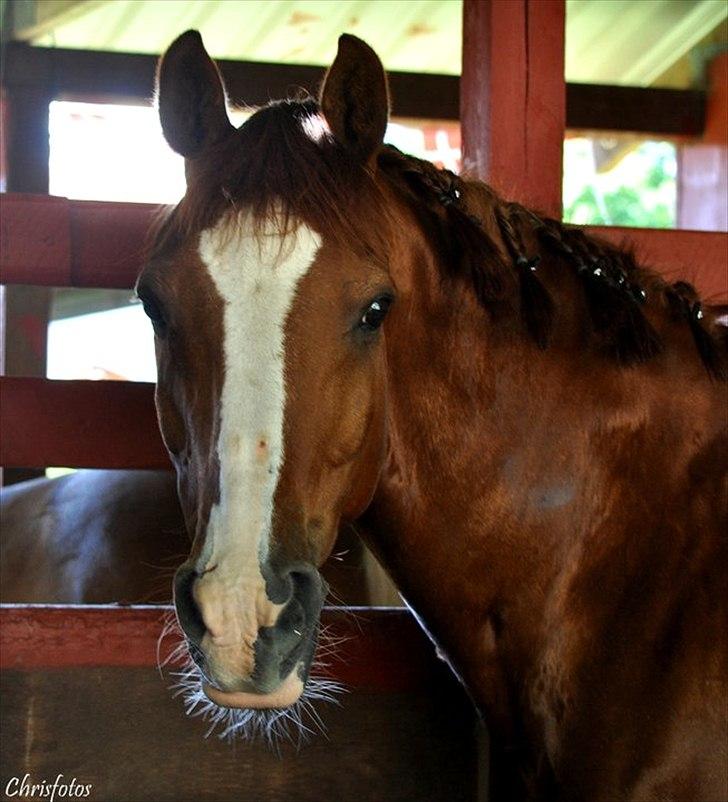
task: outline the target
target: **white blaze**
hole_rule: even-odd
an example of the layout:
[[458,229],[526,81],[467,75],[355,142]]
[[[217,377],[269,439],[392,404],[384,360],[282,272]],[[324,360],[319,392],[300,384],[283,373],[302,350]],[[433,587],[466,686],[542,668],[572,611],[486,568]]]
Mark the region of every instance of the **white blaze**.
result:
[[219,647],[252,646],[259,625],[272,625],[273,611],[265,596],[260,566],[267,556],[275,491],[283,458],[283,423],[285,400],[284,357],[284,328],[299,282],[312,264],[322,241],[319,235],[304,225],[282,238],[274,222],[261,224],[256,235],[249,215],[238,219],[225,220],[200,236],[199,253],[224,304],[223,327],[224,374],[219,405],[220,425],[217,447],[220,468],[219,501],[211,508],[204,546],[198,561],[197,571],[215,570],[197,580],[195,594],[213,643]]

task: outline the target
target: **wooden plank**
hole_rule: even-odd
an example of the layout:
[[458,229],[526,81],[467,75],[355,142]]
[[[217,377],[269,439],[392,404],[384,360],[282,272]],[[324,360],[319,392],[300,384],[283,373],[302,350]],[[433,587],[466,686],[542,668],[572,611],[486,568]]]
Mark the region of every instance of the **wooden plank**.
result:
[[566,84],[566,127],[572,130],[585,131],[603,131],[639,133],[656,137],[693,137],[701,135],[706,125],[706,93],[701,90],[689,90],[652,87],[647,88],[590,84]]
[[466,172],[486,181],[502,194],[556,218],[561,218],[562,153],[565,124],[564,52],[565,7],[563,0],[463,0],[463,63],[460,101],[464,167]]
[[[157,667],[158,641],[165,621],[174,610],[168,606],[61,605],[0,605],[0,669],[28,670],[88,666],[127,667]],[[341,660],[333,659],[327,667],[321,669],[323,676],[345,683],[348,687],[384,692],[428,690],[432,682],[447,674],[446,666],[435,658],[433,647],[409,611],[403,608],[367,608],[326,607],[322,614],[322,623],[330,640],[343,643]],[[169,638],[160,645],[160,656],[163,661],[180,640]]]
[[213,736],[206,738],[208,723],[185,716],[182,699],[176,698],[154,668],[75,667],[46,670],[2,672],[2,749],[0,753],[2,788],[13,777],[53,783],[60,773],[62,782],[90,785],[88,799],[106,802],[232,802],[321,802],[328,799],[337,802],[471,802],[479,799],[476,728],[472,708],[462,690],[447,675],[428,689],[407,693],[378,692],[354,689],[340,697],[340,705],[315,703],[320,723],[303,711],[304,731],[300,737],[293,727],[292,742],[271,748],[263,738],[230,744]]
[[[304,724],[312,730],[304,746],[284,743],[273,751],[264,743],[238,742],[234,749],[218,739],[201,740],[209,725],[184,716],[183,702],[166,689],[174,677],[157,674],[157,641],[169,607],[56,606],[0,606],[0,660],[3,704],[1,769],[4,782],[12,776],[63,777],[94,785],[92,797],[105,800],[250,799],[273,802],[289,799],[316,802],[323,798],[352,802],[409,802],[414,799],[449,802],[477,800],[479,779],[477,723],[472,704],[406,609],[324,608],[321,621],[333,638],[345,638],[327,669],[316,668],[316,673],[345,683],[347,691],[336,705],[315,705],[327,732],[319,735],[314,720],[304,713]],[[170,643],[160,651],[163,659],[174,644]]]
[[7,284],[22,284],[131,289],[143,264],[146,233],[159,207],[153,204],[76,201],[49,196],[9,194],[0,197],[0,220],[2,235],[0,245],[0,282]]
[[0,417],[0,464],[12,467],[59,466],[114,468],[170,468],[170,463],[159,434],[153,399],[154,385],[145,383],[98,381],[58,381],[36,378],[6,377],[0,377],[3,413]]
[[588,231],[619,246],[634,246],[639,262],[656,270],[668,281],[687,280],[694,285],[704,300],[715,304],[728,302],[728,234],[711,232],[596,226],[586,227]]
[[68,204],[68,199],[41,195],[5,194],[0,196],[0,281],[5,284],[28,284],[48,286],[69,286],[71,277],[71,254]]
[[152,204],[98,202],[94,201],[71,201],[69,207],[72,256],[71,263],[72,287],[127,288],[133,287],[144,262],[146,236],[152,221],[159,212],[160,207]]
[[[4,85],[25,87],[38,86],[51,90],[56,97],[66,96],[129,100],[134,99],[146,105],[153,95],[157,56],[151,55],[31,47],[23,43],[12,42],[7,45],[7,65],[3,80]],[[226,82],[229,98],[234,103],[257,106],[266,104],[269,100],[288,97],[303,89],[315,95],[326,71],[323,66],[223,60],[216,61]],[[394,72],[389,72],[389,79],[395,114],[401,117],[429,119],[458,119],[458,80],[456,76]]]
[[[104,101],[127,100],[147,104],[153,93],[153,83],[157,57],[152,55],[30,47],[21,43],[11,42],[6,45],[6,69],[3,79],[5,85],[52,88],[55,97],[72,96]],[[566,84],[566,127],[571,129],[643,132],[665,136],[699,136],[705,127],[705,93],[701,90],[681,90],[584,84]],[[290,65],[236,61],[221,61],[221,68],[233,100],[255,106],[266,103],[269,99],[289,96],[292,87],[301,87],[315,93],[323,75],[323,68],[309,65]],[[400,117],[450,121],[459,119],[460,77],[451,75],[392,72],[390,78],[394,114]]]

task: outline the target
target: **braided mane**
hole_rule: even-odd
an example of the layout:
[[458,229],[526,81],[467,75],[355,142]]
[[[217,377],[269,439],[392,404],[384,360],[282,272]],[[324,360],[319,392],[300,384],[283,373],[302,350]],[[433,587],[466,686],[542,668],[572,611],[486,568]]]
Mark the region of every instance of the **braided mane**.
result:
[[[625,366],[649,361],[663,350],[663,342],[643,311],[651,298],[657,298],[669,311],[671,319],[688,323],[702,362],[713,378],[724,380],[728,377],[728,342],[706,330],[702,304],[693,286],[683,280],[669,285],[654,272],[638,265],[631,250],[614,246],[587,234],[583,230],[537,214],[516,203],[503,201],[486,185],[464,180],[450,171],[438,168],[429,162],[402,153],[388,145],[379,156],[379,165],[385,172],[399,180],[410,192],[413,201],[421,206],[423,201],[431,213],[430,225],[437,227],[444,207],[446,231],[439,231],[440,240],[449,240],[449,270],[469,280],[482,306],[494,310],[516,294],[525,329],[540,348],[546,348],[551,336],[556,308],[550,293],[537,274],[542,254],[557,256],[574,271],[583,289],[584,299],[593,331],[601,349]],[[486,198],[492,210],[502,247],[489,234],[482,222],[464,208],[463,195],[475,187]],[[528,253],[526,242],[537,242],[539,253]]]

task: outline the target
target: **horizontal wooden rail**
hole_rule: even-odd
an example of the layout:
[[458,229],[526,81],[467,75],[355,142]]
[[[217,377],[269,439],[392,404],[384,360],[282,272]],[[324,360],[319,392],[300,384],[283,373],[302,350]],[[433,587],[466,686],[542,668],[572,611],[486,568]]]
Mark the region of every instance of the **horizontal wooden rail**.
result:
[[[0,668],[24,670],[87,666],[128,667],[156,667],[159,659],[164,661],[181,639],[171,636],[159,642],[164,623],[173,612],[173,608],[162,606],[132,606],[0,605]],[[339,643],[340,661],[333,657],[322,671],[324,676],[345,683],[348,687],[392,692],[412,690],[427,690],[433,680],[447,674],[447,669],[436,658],[431,644],[409,611],[402,608],[353,608],[331,607],[323,610],[322,621],[328,642]]]
[[146,233],[159,207],[149,204],[74,201],[59,197],[36,195],[9,194],[0,196],[0,282],[8,284],[25,284],[66,287],[94,287],[131,289],[143,263]]
[[566,83],[566,128],[575,131],[605,131],[641,134],[660,137],[698,137],[704,132],[706,116],[706,95],[704,91],[653,87],[644,87]]
[[[146,232],[158,209],[155,205],[77,201],[45,196],[8,194],[0,197],[0,282],[10,284],[30,284],[52,286],[131,288],[142,266]],[[728,233],[610,227],[589,227],[588,230],[618,244],[633,245],[639,257],[673,281],[681,276],[692,281],[704,297],[713,301],[728,300]]]
[[153,384],[143,383],[100,381],[59,381],[35,378],[1,377],[0,382],[0,400],[3,408],[0,417],[0,464],[9,467],[30,467],[57,466],[97,468],[170,468],[170,463],[159,434],[153,399]]
[[[56,97],[68,96],[124,100],[133,99],[147,103],[152,96],[157,58],[153,55],[31,47],[22,43],[12,42],[7,45],[3,82],[6,86],[25,90],[40,89]],[[706,110],[705,92],[700,91],[585,84],[566,84],[566,127],[571,129],[638,132],[669,136],[698,136],[704,131]],[[324,68],[308,65],[261,63],[223,60],[218,63],[233,101],[253,106],[265,104],[269,99],[290,96],[291,90],[301,87],[315,94],[324,74]],[[394,115],[409,118],[455,120],[459,118],[460,78],[453,75],[389,72]]]

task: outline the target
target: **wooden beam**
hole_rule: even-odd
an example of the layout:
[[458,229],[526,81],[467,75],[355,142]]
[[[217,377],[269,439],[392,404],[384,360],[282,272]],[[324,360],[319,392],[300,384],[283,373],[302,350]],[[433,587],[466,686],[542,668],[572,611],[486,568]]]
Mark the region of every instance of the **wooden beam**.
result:
[[103,381],[63,381],[5,376],[0,378],[3,413],[0,419],[0,464],[7,467],[63,466],[68,467],[170,469],[170,462],[159,433],[153,398],[154,385],[146,383]]
[[[157,667],[157,643],[165,620],[173,611],[173,607],[147,606],[115,608],[110,606],[46,606],[0,605],[0,668],[24,670],[86,666]],[[430,643],[408,610],[401,608],[332,608],[324,609],[322,621],[334,640],[342,639],[345,643],[346,660],[332,660],[326,675],[353,688],[392,692],[421,689],[428,690],[433,679],[447,675],[447,668],[436,659]],[[176,645],[173,637],[161,644],[161,658],[165,659]]]
[[18,284],[129,289],[133,286],[144,262],[144,244],[149,227],[159,208],[152,204],[114,203],[90,201],[70,201],[64,198],[42,196],[0,195],[0,282],[7,284]]
[[706,93],[702,91],[652,87],[648,88],[589,84],[566,84],[566,128],[579,131],[608,131],[624,133],[639,133],[656,137],[693,137],[702,135],[706,122]]
[[724,52],[713,59],[707,70],[710,91],[706,111],[706,127],[702,138],[698,141],[682,143],[678,151],[678,223],[680,227],[716,231],[728,231],[728,210],[726,202],[728,195],[728,53]]
[[[51,90],[55,96],[88,96],[98,98],[134,99],[147,104],[153,96],[157,56],[150,55],[33,47],[16,42],[8,44],[3,85],[24,87],[38,86]],[[322,66],[219,60],[218,65],[225,80],[230,100],[234,103],[255,106],[266,104],[269,100],[287,97],[301,88],[315,94],[326,72]],[[414,73],[390,72],[389,79],[395,114],[399,116],[429,119],[458,119],[458,77],[434,74],[422,75]]]
[[347,640],[324,658],[328,675],[345,682],[348,690],[339,697],[340,704],[314,703],[320,724],[302,710],[304,730],[299,742],[297,728],[291,728],[293,743],[280,742],[272,749],[265,739],[239,739],[234,745],[214,737],[204,738],[210,724],[185,715],[184,702],[168,689],[174,677],[156,672],[156,644],[167,608],[76,608],[8,607],[0,609],[0,647],[3,710],[0,767],[4,785],[10,777],[55,780],[90,785],[90,799],[159,802],[163,800],[292,800],[314,802],[324,800],[474,802],[479,796],[476,715],[471,702],[407,611],[359,609],[323,610],[322,625]]
[[[38,84],[30,86],[14,86],[6,88],[3,99],[3,158],[5,170],[5,189],[9,192],[47,193],[49,189],[49,104],[53,96],[48,86]],[[29,286],[8,286],[3,294],[0,315],[4,318],[3,335],[0,346],[4,354],[5,373],[9,375],[46,376],[47,336],[51,298],[51,292],[47,287]],[[38,478],[43,471],[12,468],[3,472],[2,481],[6,484]],[[38,240],[39,229],[26,231],[29,243]],[[0,220],[0,226],[4,226],[6,221]]]
[[560,219],[562,159],[565,122],[564,51],[565,6],[563,0],[463,0],[463,59],[460,104],[464,167],[467,172],[489,183],[504,195]]
[[[3,85],[51,89],[54,97],[66,96],[109,101],[127,100],[147,104],[153,94],[156,57],[151,55],[30,47],[22,43],[8,43]],[[700,136],[705,126],[705,93],[701,91],[578,84],[566,84],[566,127],[572,129],[647,133],[659,136]],[[315,93],[323,76],[324,68],[316,66],[261,63],[224,60],[220,63],[232,100],[255,106],[266,103],[269,99],[289,96],[292,87],[300,87]],[[460,116],[459,98],[461,81],[458,76],[393,72],[390,76],[394,115],[406,118],[438,120],[457,120]]]

